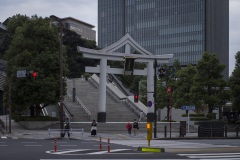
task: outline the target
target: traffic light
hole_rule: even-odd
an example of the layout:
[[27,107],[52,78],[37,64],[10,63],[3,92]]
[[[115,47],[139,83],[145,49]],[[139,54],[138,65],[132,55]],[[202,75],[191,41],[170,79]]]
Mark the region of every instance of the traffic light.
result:
[[134,97],[134,102],[137,103],[138,103],[138,96],[139,98],[138,94],[135,94]]
[[160,67],[162,68],[159,68],[158,72],[159,70],[159,77],[162,78],[165,76],[166,72],[166,68],[164,67]]
[[34,78],[38,76],[38,72],[32,71],[27,71],[26,73],[26,77],[30,78],[33,77],[34,77]]

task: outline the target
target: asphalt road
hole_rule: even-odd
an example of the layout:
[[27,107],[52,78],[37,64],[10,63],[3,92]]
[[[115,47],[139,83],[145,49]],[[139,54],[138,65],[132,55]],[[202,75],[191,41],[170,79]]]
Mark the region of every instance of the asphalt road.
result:
[[36,160],[65,159],[157,159],[161,158],[166,159],[170,157],[182,157],[172,153],[145,153],[138,151],[136,147],[124,146],[126,145],[112,144],[110,146],[110,153],[108,153],[108,144],[104,142],[102,144],[102,150],[100,150],[100,146],[99,142],[95,141],[75,140],[67,140],[69,139],[62,140],[58,140],[56,146],[57,146],[56,153],[54,146],[55,145],[54,140],[48,140],[14,139],[6,139],[2,138],[0,141],[0,160],[24,160],[22,159],[30,160]]
[[176,159],[207,160],[215,159],[222,160],[233,160],[240,159],[240,140],[236,139],[237,140],[178,140],[156,141],[152,142],[152,146],[160,143],[165,148],[166,152],[164,153],[146,153],[137,151],[137,146],[144,141],[117,140],[113,140],[110,146],[110,154],[108,151],[108,145],[106,142],[102,142],[102,150],[100,150],[100,145],[99,141],[91,140],[70,140],[72,139],[57,140],[56,147],[57,147],[55,152],[55,144],[54,140],[19,139],[15,139],[0,137],[0,159],[3,160],[51,160],[55,159],[57,160],[98,159],[133,159],[137,160],[150,159],[172,160]]

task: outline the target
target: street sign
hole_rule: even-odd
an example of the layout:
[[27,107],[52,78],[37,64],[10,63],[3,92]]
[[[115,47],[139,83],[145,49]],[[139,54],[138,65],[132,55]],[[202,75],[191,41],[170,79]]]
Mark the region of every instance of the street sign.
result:
[[148,107],[151,107],[152,105],[152,101],[148,101],[148,104],[147,102]]
[[26,70],[21,70],[17,71],[17,78],[21,78],[26,77]]
[[184,110],[195,110],[197,108],[194,106],[182,106],[181,109]]

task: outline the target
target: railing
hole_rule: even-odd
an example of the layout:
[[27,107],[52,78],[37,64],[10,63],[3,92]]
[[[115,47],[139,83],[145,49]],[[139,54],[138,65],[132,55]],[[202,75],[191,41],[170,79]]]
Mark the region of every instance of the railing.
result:
[[80,106],[82,110],[84,110],[87,115],[87,116],[90,121],[91,117],[91,113],[87,108],[77,96],[76,98],[76,103]]
[[[77,96],[75,98],[76,102],[80,107],[86,114],[86,115],[90,121],[91,117],[91,113],[87,108]],[[70,100],[72,101],[72,96],[67,90],[67,95]]]
[[[58,136],[63,134],[66,130],[67,129],[53,129],[49,128],[48,130],[48,134],[49,138],[57,138],[54,136]],[[83,138],[84,131],[83,127],[82,129],[73,129],[71,128],[69,129],[70,137],[78,138],[76,137],[81,137],[82,140]]]

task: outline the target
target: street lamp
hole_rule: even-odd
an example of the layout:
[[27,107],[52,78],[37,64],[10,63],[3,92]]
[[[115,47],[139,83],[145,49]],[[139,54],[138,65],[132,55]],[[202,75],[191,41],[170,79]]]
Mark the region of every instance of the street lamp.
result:
[[[63,123],[63,99],[64,101],[63,92],[63,38],[62,40],[63,30],[64,25],[61,21],[60,18],[57,17],[53,15],[52,16],[51,14],[50,19],[53,20],[57,21],[60,25],[60,50],[59,55],[60,53],[59,57],[60,67],[60,127],[61,131],[63,131],[64,126]],[[62,138],[62,132],[61,133],[60,131],[60,135]]]

